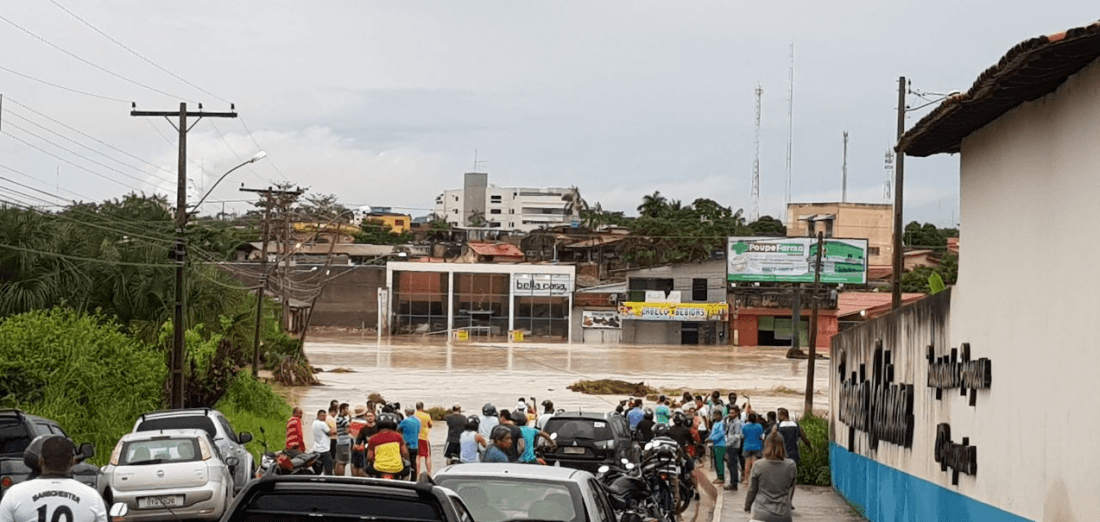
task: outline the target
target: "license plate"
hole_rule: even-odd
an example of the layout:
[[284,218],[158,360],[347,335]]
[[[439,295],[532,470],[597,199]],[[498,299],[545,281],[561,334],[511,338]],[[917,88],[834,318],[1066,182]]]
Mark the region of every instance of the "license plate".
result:
[[564,454],[585,454],[585,448],[581,447],[564,447],[563,449]]
[[183,505],[184,499],[184,495],[176,495],[172,496],[140,497],[136,500],[139,508],[179,507]]

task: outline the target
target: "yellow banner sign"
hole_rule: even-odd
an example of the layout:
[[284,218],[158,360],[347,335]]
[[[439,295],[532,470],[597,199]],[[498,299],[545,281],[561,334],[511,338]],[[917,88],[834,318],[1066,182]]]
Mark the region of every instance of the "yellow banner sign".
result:
[[619,304],[619,314],[623,319],[636,320],[685,321],[693,322],[712,321],[727,321],[729,312],[728,303],[665,303],[643,302],[628,302]]

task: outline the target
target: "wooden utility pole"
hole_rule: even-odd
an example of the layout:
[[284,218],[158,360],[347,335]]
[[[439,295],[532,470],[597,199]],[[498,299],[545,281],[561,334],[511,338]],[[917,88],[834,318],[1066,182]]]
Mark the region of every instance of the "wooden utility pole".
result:
[[274,196],[291,196],[295,198],[303,194],[299,188],[293,191],[285,190],[277,190],[270,187],[266,189],[251,189],[242,187],[239,191],[259,193],[263,198],[264,212],[261,258],[260,281],[257,296],[256,318],[254,328],[254,351],[252,365],[253,376],[258,376],[260,353],[260,335],[262,323],[263,302],[268,281],[267,262],[268,245],[270,233],[270,227],[271,209],[274,204]]
[[814,282],[812,294],[812,306],[810,326],[807,366],[807,381],[805,389],[805,400],[803,416],[812,414],[814,386],[817,332],[817,327],[819,311],[819,292],[822,267],[822,257],[825,246],[822,232],[818,232],[817,239],[817,245]]
[[[903,244],[902,240],[903,226],[903,206],[904,152],[899,150],[896,155],[895,166],[894,195],[894,209],[892,277],[892,300],[891,310],[897,310],[901,305],[901,278],[903,267]],[[900,76],[898,86],[897,138],[899,143],[904,131],[907,86],[905,76]]]
[[[184,292],[185,288],[184,282],[186,261],[186,246],[185,229],[188,219],[186,196],[186,162],[187,132],[204,117],[231,118],[238,117],[231,104],[231,112],[204,112],[200,103],[198,111],[188,112],[186,102],[181,102],[178,111],[139,111],[132,107],[131,116],[138,117],[163,117],[172,123],[171,117],[178,117],[178,124],[172,124],[178,132],[178,162],[177,201],[175,221],[176,231],[176,243],[171,258],[177,263],[175,282],[175,300],[173,322],[173,342],[169,365],[170,369],[169,396],[171,409],[184,408],[184,387],[183,370],[185,358],[184,354],[185,306]],[[188,116],[198,117],[189,127],[187,123]]]

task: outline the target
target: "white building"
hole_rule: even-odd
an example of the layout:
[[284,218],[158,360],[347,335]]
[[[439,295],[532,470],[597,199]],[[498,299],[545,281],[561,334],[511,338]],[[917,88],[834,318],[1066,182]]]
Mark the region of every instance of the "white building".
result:
[[834,337],[831,358],[830,460],[834,486],[872,521],[1071,521],[1100,520],[1100,451],[1088,435],[1099,432],[1100,363],[1094,326],[1100,314],[1099,284],[1089,268],[1100,255],[1100,244],[1090,230],[1100,186],[1100,22],[1088,26],[1024,41],[979,77],[967,92],[950,97],[901,137],[897,149],[912,157],[957,152],[960,156],[961,237],[966,238],[956,286]]
[[[447,190],[436,198],[434,212],[453,226],[462,227],[482,226],[526,233],[544,227],[567,225],[579,220],[579,211],[585,207],[576,188],[553,188],[501,187],[488,184],[488,173],[465,173],[463,188]],[[471,218],[478,215],[485,219],[484,223],[472,223]]]

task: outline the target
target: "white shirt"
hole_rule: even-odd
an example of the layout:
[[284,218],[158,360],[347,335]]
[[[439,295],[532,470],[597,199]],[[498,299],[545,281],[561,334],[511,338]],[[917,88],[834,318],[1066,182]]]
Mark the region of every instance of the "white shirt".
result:
[[39,478],[14,485],[6,491],[0,504],[0,522],[37,522],[41,520],[53,520],[79,522],[107,522],[107,512],[102,498],[94,489],[71,478]]
[[536,420],[536,425],[539,430],[544,430],[547,423],[554,415],[554,413],[544,413],[538,417],[537,422]]
[[313,452],[321,452],[326,453],[330,451],[330,438],[329,440],[330,429],[327,423],[321,420],[314,420],[312,426],[312,432],[314,444]]

